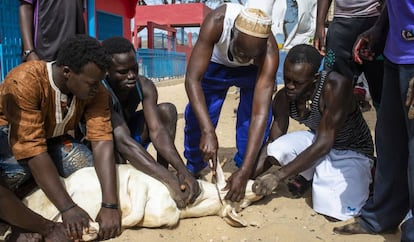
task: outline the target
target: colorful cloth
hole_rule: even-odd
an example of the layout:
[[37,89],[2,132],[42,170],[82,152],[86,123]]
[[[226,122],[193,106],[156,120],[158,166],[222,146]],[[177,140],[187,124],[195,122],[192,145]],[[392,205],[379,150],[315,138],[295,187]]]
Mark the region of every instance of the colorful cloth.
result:
[[80,100],[73,96],[67,115],[63,117],[61,107],[61,91],[55,86],[51,72],[52,64],[41,61],[32,61],[22,64],[11,70],[0,87],[0,126],[9,125],[10,129],[10,145],[15,158],[19,160],[32,157],[47,151],[47,139],[59,136],[66,134],[68,130],[73,130],[82,118],[86,119],[87,135],[87,140],[94,141],[112,140],[112,129],[110,117],[109,100],[108,94],[101,84],[99,90],[94,97],[86,100]]
[[[47,150],[58,171],[59,175],[63,177],[67,177],[76,171],[84,167],[89,167],[93,166],[93,153],[85,145],[75,140],[70,135],[63,135],[47,140]],[[29,168],[27,162],[17,161],[11,152],[8,140],[9,130],[8,126],[0,126],[0,143],[2,148],[0,154],[0,174],[11,190],[15,190],[32,176]]]

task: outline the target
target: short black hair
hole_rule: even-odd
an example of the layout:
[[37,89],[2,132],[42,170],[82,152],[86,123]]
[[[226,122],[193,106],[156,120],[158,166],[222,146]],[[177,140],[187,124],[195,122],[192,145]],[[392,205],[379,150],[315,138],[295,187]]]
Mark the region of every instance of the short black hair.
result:
[[105,49],[108,54],[112,56],[114,54],[127,53],[131,51],[132,50],[135,54],[136,52],[136,51],[133,45],[129,40],[124,38],[125,37],[114,36],[116,37],[112,37],[105,39],[102,43],[102,45]]
[[83,35],[76,35],[69,38],[61,44],[57,54],[56,65],[59,66],[68,66],[72,71],[76,73],[80,73],[83,67],[90,62],[95,63],[101,70],[105,70],[109,68],[111,64],[111,59],[102,46],[98,40],[87,35],[81,34]]
[[287,55],[285,61],[288,61],[293,64],[306,63],[311,64],[313,73],[317,73],[321,64],[322,58],[323,58],[321,54],[317,51],[317,49],[310,45],[304,44],[300,44],[295,46],[289,50]]

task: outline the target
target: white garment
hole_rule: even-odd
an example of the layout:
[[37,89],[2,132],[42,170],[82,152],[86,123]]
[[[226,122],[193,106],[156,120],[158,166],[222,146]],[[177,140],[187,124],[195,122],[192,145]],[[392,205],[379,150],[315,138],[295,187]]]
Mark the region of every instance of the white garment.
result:
[[214,46],[213,52],[212,54],[211,61],[220,64],[230,67],[235,67],[252,65],[253,61],[245,63],[240,63],[235,60],[233,61],[229,60],[228,55],[229,48],[231,37],[231,31],[234,25],[235,20],[238,15],[244,6],[239,4],[231,3],[226,3],[226,8],[225,17],[223,21],[223,28],[221,36],[218,42]]
[[288,35],[283,46],[284,49],[290,49],[295,46],[299,44],[311,44],[314,37],[315,30],[316,26],[316,22],[317,0],[297,0],[298,10],[298,20],[296,24]]
[[311,44],[314,36],[316,24],[317,0],[296,0],[298,8],[298,18],[295,25],[289,33],[285,33],[285,17],[287,10],[287,4],[286,0],[247,0],[245,4],[246,7],[260,8],[267,13],[270,13],[272,17],[272,32],[275,36],[280,35],[284,36],[284,41],[278,44],[283,44],[283,48],[287,50],[298,44]]
[[275,0],[258,0],[260,1],[254,0],[247,0],[245,4],[246,7],[249,8],[255,8],[260,9],[270,16],[272,15],[272,11]]
[[[329,153],[314,163],[312,167],[300,173],[307,180],[313,179],[312,189],[313,209],[317,212],[341,220],[346,220],[358,215],[360,210],[367,200],[369,193],[369,185],[371,181],[371,160],[367,157],[359,153],[348,150],[340,150],[332,149]],[[271,156],[278,160],[281,166],[285,166],[293,160],[314,142],[314,134],[309,131],[295,131],[282,136],[277,139],[270,144],[267,149],[268,156]]]
[[[285,33],[285,17],[287,9],[287,7],[286,0],[275,0],[274,4],[272,8],[272,25],[271,29],[273,34],[278,42],[278,44],[283,45],[289,33]],[[282,40],[276,37],[279,36],[283,36],[283,40]]]

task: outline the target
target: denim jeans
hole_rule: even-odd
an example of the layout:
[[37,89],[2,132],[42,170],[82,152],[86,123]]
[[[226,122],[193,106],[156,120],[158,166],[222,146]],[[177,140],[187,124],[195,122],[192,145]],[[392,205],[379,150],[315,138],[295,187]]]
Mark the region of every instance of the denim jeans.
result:
[[[384,66],[384,85],[380,110],[375,132],[377,156],[377,162],[375,174],[373,198],[371,197],[361,211],[361,215],[359,219],[360,224],[365,228],[373,232],[382,232],[396,229],[404,218],[409,210],[414,209],[414,121],[407,118],[408,108],[405,104],[406,95],[410,80],[414,75],[414,65],[398,65],[386,60]],[[404,241],[414,241],[414,226],[406,226],[413,224],[414,218],[410,218],[403,223],[402,230],[402,237]]]
[[[60,176],[67,177],[80,168],[93,166],[93,156],[91,151],[83,144],[75,140],[69,135],[63,135],[47,140],[47,146],[48,152],[56,167]],[[8,126],[0,126],[0,170],[2,178],[3,178],[12,190],[16,190],[17,188],[31,177],[30,169],[26,161],[17,161],[14,157],[10,148],[8,137],[9,130]]]

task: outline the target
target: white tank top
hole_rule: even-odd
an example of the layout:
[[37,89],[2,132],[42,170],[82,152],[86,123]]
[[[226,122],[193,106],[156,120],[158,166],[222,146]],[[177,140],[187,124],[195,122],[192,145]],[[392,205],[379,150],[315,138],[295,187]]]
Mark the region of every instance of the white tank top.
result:
[[[380,5],[378,1],[379,0],[335,0],[334,15],[336,17],[369,17],[380,16],[380,11],[376,8]],[[393,1],[397,1],[399,0],[395,0]]]
[[233,3],[226,3],[226,9],[225,16],[223,24],[223,28],[221,36],[219,40],[215,45],[212,54],[211,61],[216,63],[231,67],[247,66],[252,64],[253,60],[247,63],[240,63],[236,61],[231,61],[228,57],[228,53],[231,36],[231,30],[233,27],[236,17],[240,13],[243,6],[239,4]]

